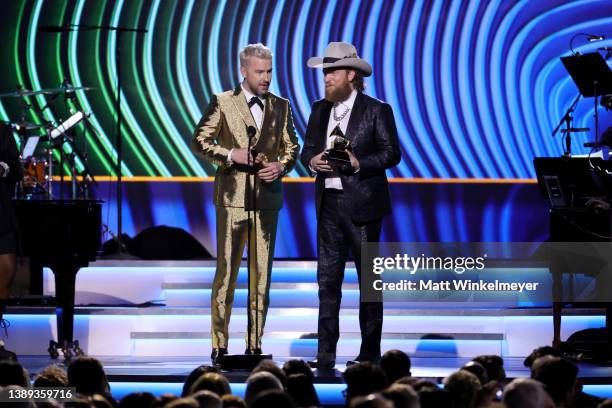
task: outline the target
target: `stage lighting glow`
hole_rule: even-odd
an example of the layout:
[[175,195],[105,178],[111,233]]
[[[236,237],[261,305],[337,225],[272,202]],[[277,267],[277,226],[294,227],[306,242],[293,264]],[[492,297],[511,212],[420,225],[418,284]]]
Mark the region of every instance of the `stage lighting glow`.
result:
[[[598,42],[576,42],[576,50],[582,53],[612,44],[608,0],[576,0],[558,4],[539,2],[466,1],[462,2],[413,2],[357,1],[353,2],[279,1],[262,8],[255,0],[205,2],[118,1],[91,8],[82,0],[71,3],[67,0],[51,3],[41,1],[8,3],[3,10],[6,49],[11,51],[0,85],[7,92],[17,83],[36,88],[54,88],[67,76],[75,86],[94,86],[95,92],[77,92],[78,100],[91,115],[91,124],[99,135],[86,131],[92,168],[96,175],[111,175],[116,154],[114,147],[114,114],[116,33],[76,32],[55,35],[37,32],[43,24],[117,24],[131,21],[150,30],[142,39],[123,35],[124,90],[122,94],[126,151],[123,170],[125,176],[212,176],[215,168],[197,159],[187,146],[194,127],[212,94],[235,87],[240,80],[236,52],[248,42],[264,42],[273,49],[275,66],[272,89],[291,100],[300,141],[304,134],[311,103],[323,95],[321,74],[304,66],[308,56],[321,54],[329,41],[353,41],[361,55],[373,63],[374,76],[366,80],[368,93],[389,102],[394,108],[404,159],[389,175],[399,177],[533,178],[532,159],[534,155],[559,156],[563,147],[549,135],[576,93],[575,85],[559,86],[569,78],[558,58],[568,54],[569,39],[578,32],[597,33]],[[18,117],[19,104],[5,98],[0,103],[0,120],[10,120]],[[592,122],[592,107],[583,102],[575,112],[576,125]],[[48,97],[40,95],[28,101],[41,107],[48,101]],[[300,164],[289,176],[305,176],[307,171]],[[581,143],[576,143],[575,153],[584,153]],[[43,117],[34,116],[34,122],[41,122]],[[48,112],[43,119],[53,119]]]

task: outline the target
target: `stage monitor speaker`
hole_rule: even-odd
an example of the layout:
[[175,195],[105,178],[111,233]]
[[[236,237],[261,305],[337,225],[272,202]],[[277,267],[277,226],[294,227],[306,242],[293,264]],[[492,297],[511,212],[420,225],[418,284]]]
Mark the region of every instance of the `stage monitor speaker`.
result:
[[[123,233],[122,241],[129,253],[142,259],[155,260],[177,260],[200,259],[212,259],[212,255],[199,241],[186,231],[180,228],[165,226],[156,226],[145,229],[132,238]],[[117,253],[117,243],[115,239],[104,242],[103,249],[103,255],[109,255]]]
[[255,368],[261,361],[267,359],[272,360],[272,354],[235,354],[233,355],[229,354],[222,357],[220,363],[221,363],[220,368],[223,370],[251,370]]

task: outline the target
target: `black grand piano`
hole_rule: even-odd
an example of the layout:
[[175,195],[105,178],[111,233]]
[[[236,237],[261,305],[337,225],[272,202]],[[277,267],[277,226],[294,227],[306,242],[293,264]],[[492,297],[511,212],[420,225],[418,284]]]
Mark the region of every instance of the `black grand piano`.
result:
[[[600,242],[605,243],[612,242],[612,209],[609,204],[612,200],[612,160],[605,161],[599,158],[553,158],[546,157],[533,159],[541,195],[549,200],[550,241],[560,243],[566,242],[579,243]],[[574,274],[572,266],[560,259],[551,259],[550,270],[553,276],[553,323],[553,345],[572,354],[592,355],[595,359],[606,361],[612,360],[612,302],[579,302],[584,306],[592,306],[605,309],[605,324],[604,334],[600,340],[592,341],[575,341],[570,344],[561,342],[561,321],[562,309],[565,302],[561,301],[563,292],[562,279],[563,274]],[[581,273],[590,274],[588,268]]]
[[60,348],[66,359],[83,354],[77,340],[73,339],[75,286],[76,275],[80,268],[88,266],[89,262],[95,260],[101,245],[101,201],[91,200],[14,200],[19,225],[22,255],[30,258],[31,268],[40,269],[47,266],[53,271],[55,279],[56,295],[57,341],[51,340],[48,352],[52,358],[58,358]]

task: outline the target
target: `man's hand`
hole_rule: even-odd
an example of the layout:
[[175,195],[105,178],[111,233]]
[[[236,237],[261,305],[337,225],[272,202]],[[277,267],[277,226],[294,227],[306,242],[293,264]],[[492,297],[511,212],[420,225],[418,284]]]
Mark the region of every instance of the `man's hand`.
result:
[[235,163],[244,165],[253,164],[259,164],[263,161],[258,157],[254,161],[249,150],[245,148],[236,148],[232,150],[231,156],[231,160]]
[[334,169],[329,165],[327,161],[323,156],[325,152],[321,152],[321,153],[313,157],[310,162],[310,167],[313,171],[318,173],[320,172],[327,173],[325,172],[330,172]]
[[284,169],[283,165],[279,162],[273,162],[269,163],[263,162],[262,164],[263,168],[257,172],[260,179],[265,182],[272,182],[282,176]]
[[357,158],[353,155],[352,151],[348,150],[347,151],[350,161],[353,171],[353,172],[357,172],[360,168],[360,164]]

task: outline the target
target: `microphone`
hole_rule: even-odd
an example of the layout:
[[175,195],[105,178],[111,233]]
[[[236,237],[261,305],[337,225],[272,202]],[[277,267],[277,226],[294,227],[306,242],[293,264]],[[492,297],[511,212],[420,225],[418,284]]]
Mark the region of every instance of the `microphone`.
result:
[[59,33],[63,32],[72,31],[72,28],[67,26],[41,26],[39,29],[40,32]]
[[[257,131],[255,127],[253,126],[247,126],[246,131],[247,129],[247,134],[249,141],[249,146],[251,146],[251,142]],[[254,163],[258,153],[252,146],[250,151],[252,158]]]
[[247,135],[249,139],[251,139],[255,136],[256,132],[256,128],[253,126],[248,126],[247,129]]
[[591,42],[601,41],[605,39],[605,36],[599,35],[588,35],[588,41]]

